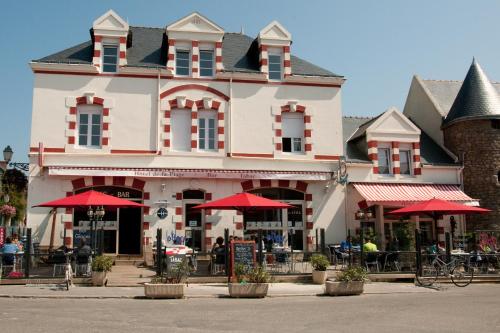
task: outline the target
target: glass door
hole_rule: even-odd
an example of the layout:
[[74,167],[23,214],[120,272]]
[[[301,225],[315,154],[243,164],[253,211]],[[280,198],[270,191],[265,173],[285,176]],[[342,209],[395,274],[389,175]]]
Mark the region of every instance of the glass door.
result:
[[284,222],[284,232],[288,235],[287,240],[287,246],[291,247],[295,250],[303,251],[304,247],[304,224],[305,226],[304,217],[304,205],[303,201],[287,201],[285,202],[293,206],[293,208],[285,209],[283,210]]

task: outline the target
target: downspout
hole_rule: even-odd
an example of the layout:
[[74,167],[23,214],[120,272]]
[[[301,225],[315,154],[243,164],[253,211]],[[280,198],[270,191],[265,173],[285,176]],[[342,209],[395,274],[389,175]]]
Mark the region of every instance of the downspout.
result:
[[231,75],[229,83],[229,93],[228,114],[228,123],[229,127],[228,136],[228,155],[226,156],[231,157],[232,155],[232,133],[233,129],[232,122],[232,81],[233,79]]
[[161,150],[160,137],[160,129],[161,109],[161,101],[160,96],[161,92],[160,91],[161,70],[158,66],[157,83],[157,102],[156,123],[156,138],[155,151],[155,155],[160,155],[161,153],[160,148]]

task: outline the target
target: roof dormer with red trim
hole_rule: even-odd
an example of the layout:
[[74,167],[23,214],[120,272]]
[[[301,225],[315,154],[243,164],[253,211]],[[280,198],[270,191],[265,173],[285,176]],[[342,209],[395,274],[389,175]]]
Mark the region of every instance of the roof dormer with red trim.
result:
[[275,81],[279,81],[291,75],[291,58],[290,60],[291,33],[286,30],[279,22],[273,21],[259,32],[257,39],[259,48],[259,57],[260,71],[267,76],[268,80]]

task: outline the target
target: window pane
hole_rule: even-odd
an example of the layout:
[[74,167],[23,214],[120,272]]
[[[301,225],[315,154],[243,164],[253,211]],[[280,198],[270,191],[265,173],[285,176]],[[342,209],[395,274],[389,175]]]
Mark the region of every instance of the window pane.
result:
[[93,125],[100,124],[100,114],[92,114],[92,123]]
[[104,56],[103,59],[104,64],[116,64],[117,62],[117,57],[115,56]]
[[181,75],[189,75],[189,70],[190,62],[189,57],[190,53],[187,51],[177,51],[176,54],[176,74]]
[[213,76],[213,71],[210,67],[210,69],[205,68],[201,68],[200,71],[200,76],[206,77],[209,76]]
[[92,146],[100,146],[100,136],[92,136],[91,143]]
[[378,163],[379,173],[382,174],[389,174],[390,172],[390,167],[389,158],[390,150],[386,148],[379,148],[378,151]]
[[118,48],[115,46],[104,46],[104,56],[117,56],[117,52]]
[[281,62],[281,56],[279,55],[269,55],[269,64],[277,64],[275,63],[280,64]]
[[204,137],[201,137],[200,135],[199,140],[199,149],[205,149],[205,141]]
[[276,72],[280,72],[281,68],[280,64],[269,64],[269,71]]
[[209,139],[209,145],[208,149],[213,150],[215,149],[215,140],[213,139]]
[[213,51],[200,51],[200,76],[213,76]]
[[90,134],[95,135],[99,135],[100,137],[100,125],[92,125],[92,133]]
[[81,135],[79,136],[79,140],[78,144],[82,146],[86,146],[87,144],[87,136],[85,135]]
[[213,51],[200,51],[200,60],[203,61],[210,61],[210,63],[213,59]]
[[293,138],[293,145],[294,143],[293,150],[294,152],[298,152],[302,151],[302,142],[301,138]]
[[79,131],[80,135],[87,135],[88,130],[88,126],[87,124],[83,124],[81,123],[79,127]]
[[182,67],[189,68],[189,60],[179,59],[178,58],[177,65],[178,67]]
[[287,138],[283,137],[282,140],[282,151],[285,152],[291,152],[292,145],[291,144],[291,138]]
[[88,114],[81,113],[79,118],[80,120],[80,124],[87,124],[88,122]]
[[408,175],[411,174],[410,169],[410,151],[404,150],[402,151],[400,151],[400,173]]
[[177,51],[176,55],[176,59],[178,60],[180,59],[189,60],[189,52],[187,51]]
[[115,72],[117,71],[116,66],[117,65],[110,65],[104,64],[103,67],[103,71],[106,72]]
[[280,80],[281,78],[281,72],[270,72],[269,74],[269,78],[273,80]]

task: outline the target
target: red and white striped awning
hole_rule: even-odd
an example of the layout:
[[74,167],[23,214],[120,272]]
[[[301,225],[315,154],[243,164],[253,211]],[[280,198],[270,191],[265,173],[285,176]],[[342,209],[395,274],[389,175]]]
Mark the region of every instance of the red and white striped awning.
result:
[[405,206],[432,199],[434,198],[476,206],[479,206],[478,201],[465,194],[457,185],[445,184],[408,184],[368,183],[354,183],[353,185],[365,200],[368,206],[374,205]]

